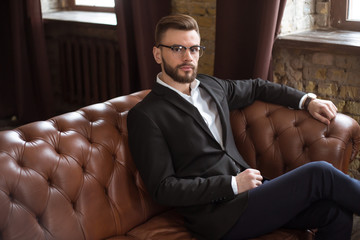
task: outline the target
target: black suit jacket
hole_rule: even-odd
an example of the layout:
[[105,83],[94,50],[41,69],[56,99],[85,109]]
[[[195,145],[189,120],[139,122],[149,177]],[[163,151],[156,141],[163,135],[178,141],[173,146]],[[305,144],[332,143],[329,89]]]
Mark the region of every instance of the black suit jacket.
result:
[[233,139],[229,115],[231,110],[245,107],[251,104],[256,100],[260,100],[297,108],[300,100],[304,93],[288,87],[259,79],[234,81],[228,80],[222,80],[204,75],[198,75],[197,79],[201,82],[199,87],[206,90],[215,102],[221,119],[223,134],[224,150],[216,141],[197,109],[175,92],[168,88],[156,83],[151,92],[129,112],[128,119],[129,145],[135,163],[148,190],[154,199],[161,204],[174,207],[184,216],[187,226],[198,238],[211,239],[218,239],[230,229],[246,206],[247,200],[247,192],[235,196],[231,186],[231,177],[237,175],[240,169],[244,169],[249,167],[238,152]]

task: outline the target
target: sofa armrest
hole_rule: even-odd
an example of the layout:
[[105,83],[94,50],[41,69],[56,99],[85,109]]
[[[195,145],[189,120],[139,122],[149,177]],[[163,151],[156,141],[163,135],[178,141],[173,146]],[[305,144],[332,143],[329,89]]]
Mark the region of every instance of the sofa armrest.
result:
[[360,138],[360,128],[358,123],[350,117],[343,114],[339,113],[329,126],[322,123],[311,117],[309,113],[303,110],[295,110],[276,105],[258,101],[244,109],[231,112],[231,122],[235,141],[240,153],[249,164],[252,167],[259,169],[265,177],[273,178],[293,169],[308,162],[324,160],[330,162],[336,167],[344,172],[348,171],[349,163],[354,160],[359,150]]

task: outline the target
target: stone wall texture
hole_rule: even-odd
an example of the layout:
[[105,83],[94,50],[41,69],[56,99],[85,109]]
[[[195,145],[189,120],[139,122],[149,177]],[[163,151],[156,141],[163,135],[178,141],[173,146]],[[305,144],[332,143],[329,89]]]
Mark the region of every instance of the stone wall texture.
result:
[[325,29],[329,27],[329,21],[330,4],[329,0],[287,0],[281,25],[281,30],[280,34],[289,34],[302,31],[316,29]]

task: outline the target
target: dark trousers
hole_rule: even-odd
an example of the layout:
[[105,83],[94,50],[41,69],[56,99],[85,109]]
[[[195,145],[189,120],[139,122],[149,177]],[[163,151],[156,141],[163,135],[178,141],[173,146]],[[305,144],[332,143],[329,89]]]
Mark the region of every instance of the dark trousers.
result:
[[281,227],[295,229],[318,229],[315,239],[347,240],[351,238],[352,224],[353,213],[360,214],[360,181],[351,178],[337,169],[327,162],[313,162],[304,165],[296,169],[270,181],[266,182],[262,185],[249,191],[249,196],[248,205],[244,212],[240,215],[237,222],[228,233],[224,236],[224,240],[236,239],[236,240],[252,238],[271,232]]

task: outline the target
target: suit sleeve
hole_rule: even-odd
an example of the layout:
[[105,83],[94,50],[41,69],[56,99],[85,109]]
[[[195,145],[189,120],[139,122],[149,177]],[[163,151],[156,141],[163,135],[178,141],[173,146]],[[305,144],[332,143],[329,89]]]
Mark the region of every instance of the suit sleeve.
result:
[[298,109],[300,100],[305,93],[285,85],[275,83],[265,80],[260,79],[238,80],[222,80],[215,78],[213,78],[221,87],[226,94],[230,110],[242,108],[251,105],[254,101],[258,100],[262,101],[276,104],[291,108]]
[[230,200],[235,197],[231,185],[231,176],[216,176],[205,178],[198,177],[190,178],[178,178],[173,167],[171,154],[165,138],[159,128],[145,113],[140,110],[133,108],[129,113],[127,120],[129,135],[129,146],[134,161],[141,175],[145,185],[152,196],[159,203],[170,206],[190,206],[213,203]]

